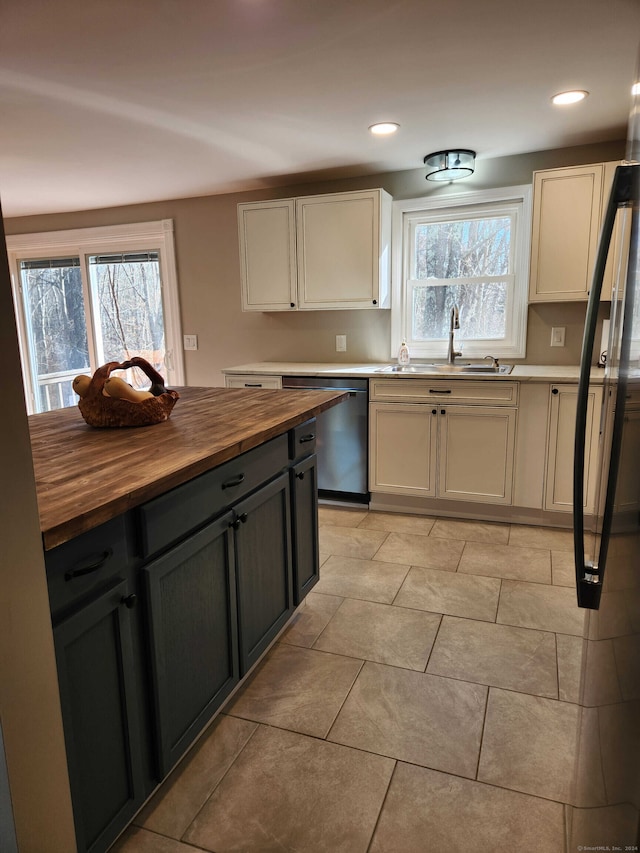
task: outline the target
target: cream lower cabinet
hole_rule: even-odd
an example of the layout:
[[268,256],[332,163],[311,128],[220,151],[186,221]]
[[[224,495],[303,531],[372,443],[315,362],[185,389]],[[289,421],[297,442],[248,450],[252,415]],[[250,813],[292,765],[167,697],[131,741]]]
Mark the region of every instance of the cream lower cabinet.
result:
[[432,404],[410,403],[370,403],[370,491],[509,505],[512,500],[512,487],[516,421],[516,408],[448,404],[440,400]]
[[[550,385],[550,396],[544,510],[571,512],[573,508],[573,465],[577,399],[578,385]],[[594,511],[597,481],[598,445],[602,396],[602,387],[591,386],[588,399],[585,454],[585,496],[584,509],[588,514]]]
[[371,403],[369,408],[370,450],[370,491],[432,497],[436,494],[437,417],[435,408],[421,404],[401,403]]

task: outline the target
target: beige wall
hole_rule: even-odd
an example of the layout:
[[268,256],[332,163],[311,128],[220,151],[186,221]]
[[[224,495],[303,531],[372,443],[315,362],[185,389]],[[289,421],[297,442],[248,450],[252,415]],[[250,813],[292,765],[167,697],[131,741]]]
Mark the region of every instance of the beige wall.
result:
[[2,547],[0,561],[0,715],[18,848],[21,853],[72,853],[76,850],[66,764],[49,607],[28,428],[20,370],[17,340],[3,233],[0,227],[0,350],[3,368],[2,395],[2,417],[0,421],[0,470],[3,484],[0,493],[0,524]]
[[[625,151],[623,142],[538,152],[478,162],[475,176],[463,182],[442,188],[426,182],[423,169],[378,174],[346,179],[293,184],[238,194],[212,196],[66,214],[25,217],[6,221],[7,234],[12,234],[170,218],[174,220],[183,333],[199,335],[199,351],[185,353],[186,378],[189,385],[223,385],[222,368],[240,363],[269,360],[368,362],[389,360],[390,311],[353,311],[245,313],[241,311],[236,205],[243,201],[376,187],[383,187],[397,199],[531,183],[533,170],[620,159]],[[585,303],[532,306],[529,310],[526,362],[544,364],[578,364]],[[550,348],[551,326],[567,326],[567,345],[563,348]],[[335,353],[335,334],[347,334],[347,353]]]

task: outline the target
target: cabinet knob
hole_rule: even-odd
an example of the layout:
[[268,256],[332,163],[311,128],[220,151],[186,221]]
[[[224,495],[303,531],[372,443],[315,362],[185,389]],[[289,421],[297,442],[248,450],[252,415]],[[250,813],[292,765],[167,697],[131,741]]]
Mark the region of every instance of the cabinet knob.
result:
[[441,409],[440,412],[441,415],[445,415],[446,414],[446,410],[445,409]]
[[433,415],[437,414],[437,409],[432,409],[432,413]]
[[291,308],[294,308],[295,307],[295,303],[291,302],[290,305]]
[[375,300],[372,301],[373,305],[377,305],[377,300],[373,299]]
[[233,521],[229,523],[229,527],[237,531],[240,527],[240,524],[246,523],[248,516],[246,512],[236,517]]
[[303,480],[304,478],[304,472],[300,472],[295,475],[299,480]]
[[552,389],[552,394],[557,395],[559,393],[559,389],[555,388]]
[[121,599],[121,603],[128,609],[131,609],[135,607],[137,603],[137,594],[133,593],[127,596],[123,596]]

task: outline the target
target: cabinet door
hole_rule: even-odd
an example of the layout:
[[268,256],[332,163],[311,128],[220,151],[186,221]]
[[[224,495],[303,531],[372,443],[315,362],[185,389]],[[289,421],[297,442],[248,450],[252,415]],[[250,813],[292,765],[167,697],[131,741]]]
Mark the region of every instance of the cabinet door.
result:
[[116,582],[100,595],[53,628],[63,720],[78,847],[79,852],[105,850],[132,818],[144,800],[141,754],[141,733],[135,683],[142,675],[135,673],[133,654],[130,606],[136,601],[126,581]]
[[240,655],[241,676],[252,666],[285,624],[293,611],[291,525],[289,473],[286,472],[235,506],[235,537]]
[[[550,510],[571,512],[573,508],[573,466],[577,397],[577,385],[552,385],[551,390],[545,496],[545,509]],[[587,408],[585,459],[585,498],[584,509],[588,514],[594,511],[597,476],[597,460],[602,389],[598,387],[590,386]]]
[[294,199],[238,204],[238,217],[243,311],[267,311],[290,310],[296,307],[297,296],[296,279],[295,214]]
[[510,505],[512,500],[512,487],[515,438],[516,410],[510,407],[451,406],[439,406],[438,497],[467,501]]
[[150,642],[156,723],[157,751],[160,778],[165,776],[227,697],[239,679],[238,667],[235,579],[232,546],[232,513],[228,512],[142,570],[148,597]]
[[372,492],[394,493],[427,497],[435,495],[435,474],[437,410],[435,405],[406,404],[402,403],[372,403],[369,408],[370,450],[370,464],[369,487]]
[[[630,209],[618,209],[613,232],[602,286],[601,301],[611,301],[614,285],[618,284],[623,286],[626,279],[631,231],[631,216]],[[605,212],[618,162],[609,162],[604,164],[604,182],[602,206],[602,219]]]
[[566,301],[587,299],[596,255],[599,234],[604,169],[602,163],[588,166],[557,169],[534,173],[534,189],[530,292],[530,301]]
[[624,424],[622,434],[622,443],[620,451],[620,464],[615,494],[616,502],[614,509],[617,514],[627,514],[627,518],[635,519],[640,508],[640,479],[637,475],[636,461],[640,456],[640,409],[635,408],[625,409]]
[[370,191],[308,197],[296,199],[297,251],[299,307],[303,309],[361,308],[379,308],[380,191]]
[[292,508],[294,605],[298,605],[319,580],[319,555],[317,511],[318,507],[317,476],[317,458],[315,454],[294,465],[291,472],[292,480]]

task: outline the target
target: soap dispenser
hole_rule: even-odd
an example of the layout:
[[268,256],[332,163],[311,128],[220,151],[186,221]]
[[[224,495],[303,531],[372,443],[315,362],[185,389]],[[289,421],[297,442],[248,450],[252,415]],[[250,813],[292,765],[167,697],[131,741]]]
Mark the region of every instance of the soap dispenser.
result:
[[405,340],[403,340],[399,349],[398,356],[398,364],[402,366],[410,364],[410,356],[408,347]]

